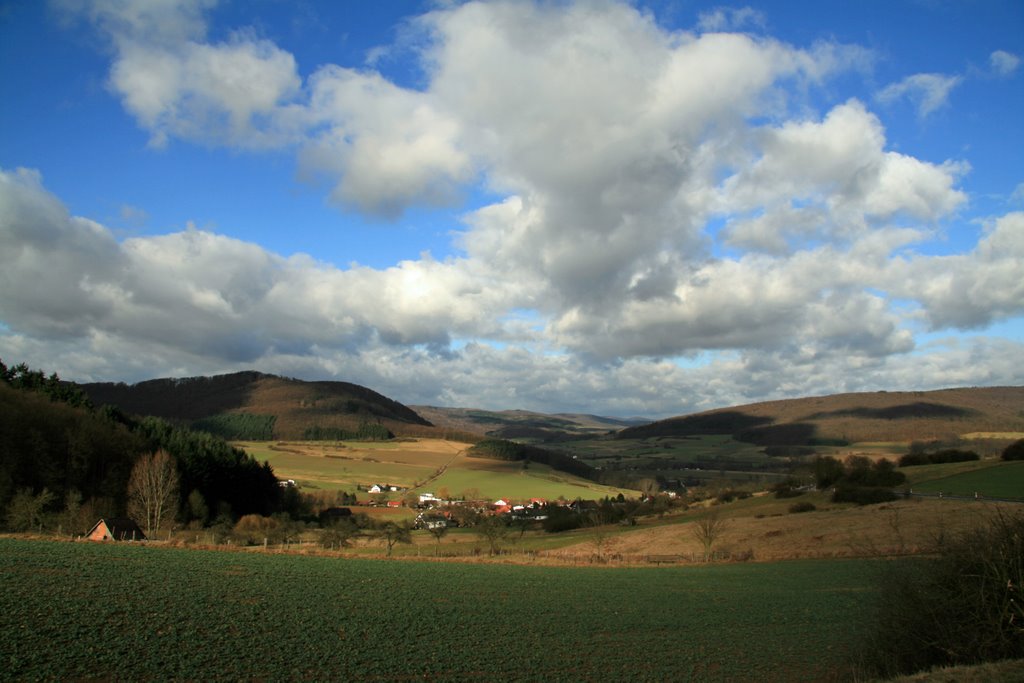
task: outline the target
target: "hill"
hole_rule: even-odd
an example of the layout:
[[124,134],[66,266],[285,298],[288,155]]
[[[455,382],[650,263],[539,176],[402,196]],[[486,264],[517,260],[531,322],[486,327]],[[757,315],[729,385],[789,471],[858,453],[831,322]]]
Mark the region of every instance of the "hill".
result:
[[1024,387],[995,387],[949,389],[926,392],[890,392],[856,393],[758,403],[666,419],[645,425],[626,428],[616,434],[619,439],[633,439],[720,434],[745,442],[764,446],[779,445],[839,445],[857,442],[896,442],[953,440],[972,434],[1024,432]]
[[583,414],[568,413],[546,414],[522,410],[491,411],[469,408],[459,408],[428,406],[412,406],[416,412],[436,425],[489,437],[522,441],[538,441],[551,442],[574,438],[588,438],[603,435],[629,427],[647,424],[649,420],[642,418],[617,418]]
[[129,385],[122,383],[104,383],[82,384],[81,388],[95,405],[113,405],[130,414],[149,415],[192,424],[228,438],[295,439],[357,435],[366,436],[367,426],[381,427],[397,436],[432,435],[435,431],[431,423],[406,406],[365,387],[345,382],[323,381],[309,382],[249,371],[211,377],[173,378],[156,379]]

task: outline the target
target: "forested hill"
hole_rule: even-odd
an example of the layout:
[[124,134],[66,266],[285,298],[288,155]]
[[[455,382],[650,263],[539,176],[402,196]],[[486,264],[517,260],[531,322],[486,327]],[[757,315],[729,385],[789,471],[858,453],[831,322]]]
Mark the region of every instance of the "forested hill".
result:
[[416,435],[432,429],[431,423],[406,406],[365,387],[345,382],[309,382],[249,371],[209,377],[155,379],[131,385],[120,383],[97,383],[80,385],[95,406],[114,405],[129,414],[156,416],[191,424],[228,438],[263,438],[267,439],[338,438],[353,436]]
[[8,371],[0,360],[0,510],[7,514],[0,522],[17,531],[37,527],[42,516],[65,511],[62,525],[67,532],[82,533],[100,517],[117,517],[126,514],[129,478],[139,458],[163,449],[175,460],[180,479],[174,510],[183,510],[190,497],[202,502],[190,516],[205,523],[219,517],[235,519],[248,513],[269,514],[282,510],[280,488],[270,465],[262,464],[213,435],[180,428],[158,417],[133,418],[109,407],[93,408],[78,396],[72,385],[61,385],[55,375],[50,379],[21,365]]
[[992,387],[951,389],[923,392],[888,392],[854,393],[759,403],[676,417],[620,431],[616,437],[630,439],[670,436],[678,437],[702,434],[727,434],[738,440],[764,445],[809,445],[846,442],[936,440],[960,437],[971,433],[1024,432],[1024,387]]
[[412,406],[420,414],[436,425],[498,439],[529,440],[552,442],[576,438],[589,438],[602,436],[626,427],[649,423],[650,419],[638,418],[615,418],[584,414],[569,413],[547,414],[521,410],[492,411],[469,408],[422,406]]

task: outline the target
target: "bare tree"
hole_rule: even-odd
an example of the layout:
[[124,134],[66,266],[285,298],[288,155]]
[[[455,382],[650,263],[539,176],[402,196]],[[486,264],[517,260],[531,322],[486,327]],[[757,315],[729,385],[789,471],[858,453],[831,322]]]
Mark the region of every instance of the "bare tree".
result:
[[448,533],[448,528],[446,523],[436,523],[428,527],[428,531],[434,538],[437,544],[435,548],[435,555],[439,555],[439,548],[442,538]]
[[399,543],[408,544],[412,544],[411,527],[407,521],[396,523],[392,521],[388,521],[383,523],[375,532],[376,537],[387,547],[387,556],[390,557],[394,546]]
[[495,555],[499,553],[501,544],[510,533],[510,528],[503,518],[495,515],[484,518],[478,526],[476,532],[487,541],[490,555]]
[[594,512],[588,517],[587,522],[590,532],[590,539],[595,551],[596,559],[600,562],[604,562],[606,554],[609,548],[611,541],[611,530],[609,526],[605,524],[599,512]]
[[134,466],[128,484],[128,514],[137,521],[143,521],[147,535],[160,528],[165,519],[173,517],[179,489],[179,477],[175,461],[165,450],[159,450],[153,454],[140,457]]
[[695,522],[692,531],[695,539],[702,545],[704,553],[704,561],[709,562],[712,556],[712,549],[715,543],[720,537],[726,526],[726,521],[718,515],[718,511],[714,511]]

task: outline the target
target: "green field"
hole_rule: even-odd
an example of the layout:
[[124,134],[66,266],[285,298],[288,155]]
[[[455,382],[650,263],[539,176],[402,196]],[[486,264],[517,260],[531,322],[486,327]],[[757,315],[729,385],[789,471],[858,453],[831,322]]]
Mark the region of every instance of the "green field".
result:
[[[466,444],[432,439],[388,442],[239,442],[235,443],[259,461],[268,461],[279,478],[295,480],[301,487],[313,489],[356,491],[359,486],[365,488],[375,483],[389,483],[408,488],[420,483],[420,490],[434,492],[445,489],[454,497],[473,491],[473,496],[491,500],[506,496],[517,500],[534,498],[565,499],[614,497],[621,493],[632,498],[639,494],[635,491],[605,486],[534,463],[513,462],[467,457],[464,452],[468,448]],[[405,494],[395,493],[392,498],[400,498]]]
[[632,465],[670,460],[692,462],[703,459],[713,460],[720,458],[748,462],[763,462],[767,460],[762,447],[738,441],[724,434],[686,437],[656,437],[641,439],[612,439],[608,438],[559,442],[555,447],[568,451],[593,464],[606,464],[611,462],[628,461]]
[[[1024,462],[1001,462],[975,468],[954,468],[958,463],[948,465],[930,466],[933,477],[926,479],[916,474],[914,478],[913,490],[936,493],[940,492],[953,495],[972,496],[976,493],[988,498],[1024,499]],[[915,468],[903,468],[908,474]],[[951,468],[955,473],[948,473]]]
[[687,568],[575,568],[340,559],[324,557],[185,550],[122,544],[64,543],[0,538],[0,666],[9,680],[181,680],[519,680],[830,681],[851,679],[849,659],[869,618],[874,567],[870,561],[814,561]]

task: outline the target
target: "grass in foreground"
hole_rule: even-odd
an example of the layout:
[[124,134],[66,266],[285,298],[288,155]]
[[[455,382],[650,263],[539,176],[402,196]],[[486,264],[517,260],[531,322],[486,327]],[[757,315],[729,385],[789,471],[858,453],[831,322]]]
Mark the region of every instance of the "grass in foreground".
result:
[[0,664],[11,679],[254,679],[367,680],[476,679],[528,680],[829,681],[850,679],[847,663],[865,626],[873,597],[871,561],[825,561],[687,568],[607,569],[342,560],[336,558],[179,550],[120,544],[63,543],[0,539]]

